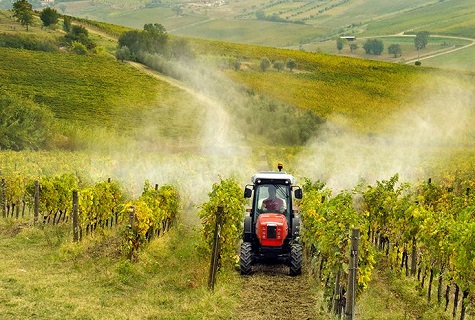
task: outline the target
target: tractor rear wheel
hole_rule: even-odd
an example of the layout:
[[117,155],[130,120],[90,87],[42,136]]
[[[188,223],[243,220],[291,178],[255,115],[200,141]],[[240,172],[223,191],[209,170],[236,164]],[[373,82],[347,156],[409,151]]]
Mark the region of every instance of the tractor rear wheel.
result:
[[291,245],[290,260],[290,275],[292,276],[296,276],[301,274],[302,262],[302,248],[301,244],[295,243]]
[[252,246],[250,242],[244,242],[241,244],[240,257],[240,273],[243,275],[247,275],[251,273],[252,267]]

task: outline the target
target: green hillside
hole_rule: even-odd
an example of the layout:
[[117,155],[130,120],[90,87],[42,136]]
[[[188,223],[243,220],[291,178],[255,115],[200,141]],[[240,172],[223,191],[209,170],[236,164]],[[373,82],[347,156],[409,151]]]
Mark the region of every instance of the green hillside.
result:
[[164,133],[167,138],[176,138],[178,134],[183,139],[189,138],[195,134],[193,119],[199,119],[199,111],[193,112],[198,118],[186,117],[186,121],[168,126],[169,122],[162,120],[179,115],[170,107],[186,103],[192,109],[194,104],[186,93],[161,82],[109,57],[87,57],[68,54],[39,52],[4,48],[0,48],[0,52],[7,63],[1,64],[0,73],[2,80],[2,92],[16,94],[30,99],[37,103],[50,108],[64,125],[73,124],[88,130],[101,128],[110,129],[118,133],[137,134],[149,123],[162,123],[163,127],[157,126],[155,134],[159,135]]
[[[88,1],[82,1],[62,4],[66,13],[98,20],[139,28],[149,21],[161,23],[169,30],[178,34],[237,42],[276,46],[285,46],[290,41],[285,35],[289,30],[300,31],[293,35],[293,45],[335,36],[341,32],[358,34],[364,31],[365,35],[395,34],[408,30],[417,30],[425,28],[434,33],[473,37],[473,26],[475,22],[475,14],[470,0],[433,1],[429,0],[412,1],[408,0],[394,2],[377,0],[353,1],[338,1],[334,0],[314,1],[232,1],[212,6],[190,2],[149,1],[146,6],[147,1],[131,1],[115,7],[108,5],[110,1],[95,1],[92,7]],[[266,17],[278,17],[283,21],[268,19],[273,28],[271,33],[256,16],[257,11],[263,12]],[[172,7],[180,7],[182,12],[177,15]],[[268,35],[268,39],[263,39],[262,34]]]
[[[447,0],[443,1],[423,0],[383,1],[379,0],[349,1],[328,0],[296,1],[285,0],[265,1],[247,1],[215,2],[211,4],[196,3],[185,1],[128,1],[112,7],[109,1],[85,1],[63,2],[55,6],[68,14],[130,27],[141,29],[145,23],[160,23],[172,34],[182,36],[274,47],[284,47],[331,54],[341,54],[336,50],[335,39],[341,35],[352,35],[360,39],[378,36],[390,36],[407,32],[427,31],[433,34],[462,37],[474,39],[475,21],[475,12],[471,0]],[[433,67],[467,70],[475,70],[475,66],[467,48],[466,53],[458,52],[449,55],[448,61],[437,59],[433,61],[426,60]],[[385,50],[384,54],[377,56],[365,54],[362,48],[362,43],[358,43],[360,49],[350,53],[348,48],[343,54],[360,58],[402,63],[418,59],[412,47],[404,49],[402,59],[395,59]],[[394,42],[385,42],[385,49]],[[445,42],[450,42],[450,38],[444,38]]]
[[[222,83],[221,96],[215,94],[215,98],[220,99],[230,107],[238,122],[250,117],[258,117],[257,103],[251,101],[256,94],[298,110],[309,110],[322,119],[349,122],[351,130],[369,134],[381,132],[386,125],[388,115],[409,107],[413,98],[423,99],[432,92],[423,88],[436,76],[434,70],[411,66],[267,47],[255,46],[189,38],[188,42],[197,56],[197,69],[210,70],[223,60],[238,59],[241,65],[239,72],[228,65],[222,74],[233,81],[227,84]],[[1,90],[25,97],[50,108],[62,123],[77,123],[85,128],[102,128],[143,137],[142,130],[150,136],[157,134],[172,140],[178,138],[192,144],[192,139],[200,130],[200,118],[203,114],[199,102],[184,91],[165,82],[146,75],[106,55],[81,56],[56,52],[42,52],[0,48],[8,64],[2,64],[0,71],[4,84]],[[260,71],[259,62],[266,57],[272,62],[295,59],[297,67],[292,71],[285,69],[279,72],[272,67],[265,72]],[[245,104],[255,104],[251,109],[225,102],[226,96],[236,89],[241,96],[240,100]],[[98,42],[105,45],[102,50],[114,50],[113,43],[101,41],[101,36],[91,34]],[[210,88],[218,85],[210,73],[201,85]],[[34,26],[29,34],[40,36],[44,31]],[[144,124],[159,123],[153,130],[143,130]],[[443,78],[452,74],[439,72],[437,78]],[[294,126],[293,121],[289,118],[286,125]],[[52,33],[48,31],[47,36],[52,38]],[[13,23],[4,17],[6,23]],[[188,82],[192,87],[198,84]]]
[[473,28],[475,21],[475,11],[471,2],[464,0],[456,1],[442,1],[411,10],[403,14],[385,18],[369,24],[366,33],[372,35],[395,34],[403,31],[418,32],[416,31],[428,30],[433,34],[454,35],[464,37],[475,38],[475,32]]
[[[303,275],[292,279],[278,267],[244,278],[229,265],[220,270],[215,292],[208,291],[209,253],[202,246],[201,222],[196,214],[211,195],[226,196],[226,192],[213,190],[217,182],[232,175],[243,187],[256,171],[274,169],[277,161],[284,161],[286,170],[295,174],[300,184],[315,182],[314,189],[323,181],[351,189],[361,182],[369,184],[405,169],[420,181],[433,177],[434,189],[427,183],[427,199],[437,191],[443,212],[454,189],[472,200],[475,145],[474,111],[475,73],[392,63],[294,50],[192,38],[170,37],[170,43],[193,49],[194,57],[183,60],[150,54],[140,58],[149,63],[150,68],[134,61],[120,61],[115,58],[117,27],[94,23],[86,24],[96,49],[76,52],[73,44],[64,44],[63,28],[43,28],[37,23],[27,31],[4,12],[0,17],[0,37],[32,49],[43,40],[56,45],[53,50],[29,50],[12,46],[10,42],[0,42],[0,107],[8,107],[8,117],[1,117],[1,140],[9,129],[22,128],[24,117],[14,109],[23,104],[46,110],[52,114],[59,142],[48,150],[0,150],[0,175],[16,178],[19,187],[28,179],[70,173],[82,182],[111,179],[121,184],[129,198],[140,195],[146,185],[173,184],[180,192],[180,210],[176,224],[136,252],[135,259],[125,258],[124,251],[134,245],[129,214],[134,210],[129,203],[120,206],[127,219],[120,228],[98,229],[78,243],[72,241],[71,221],[54,225],[44,223],[32,224],[30,207],[16,217],[0,217],[0,249],[5,256],[0,262],[0,314],[7,319],[241,319],[243,314],[253,319],[268,319],[272,311],[278,317],[297,306],[303,313],[289,313],[289,319],[312,318],[329,320],[327,298],[330,294],[322,289],[323,282],[332,283],[330,277],[321,279],[323,262],[305,261]],[[383,262],[395,258],[381,251],[367,290],[361,295],[357,305],[358,319],[451,319],[434,300],[427,303],[426,289],[396,265]],[[393,208],[393,190],[385,190],[377,197],[373,212],[397,210],[398,216],[405,217],[415,226],[425,211],[409,198]],[[344,222],[328,221],[322,216],[318,224],[336,227],[329,234],[346,236]],[[307,199],[319,204],[328,202],[333,189],[315,193]],[[338,204],[327,209],[334,216],[344,217],[340,211],[351,211]],[[108,1],[132,11],[137,1]],[[345,195],[349,207],[362,202],[349,190]],[[257,295],[269,303],[264,312],[252,297]],[[469,308],[466,320],[473,319],[473,310]],[[376,195],[383,184],[370,188]],[[83,3],[65,3],[67,9]],[[473,214],[473,208],[466,206],[466,215]],[[341,10],[346,2],[331,9]],[[473,270],[467,262],[463,270]],[[92,194],[90,201],[101,199]],[[363,228],[362,237],[370,237]],[[167,198],[154,199],[158,204]],[[471,242],[463,241],[467,249]]]

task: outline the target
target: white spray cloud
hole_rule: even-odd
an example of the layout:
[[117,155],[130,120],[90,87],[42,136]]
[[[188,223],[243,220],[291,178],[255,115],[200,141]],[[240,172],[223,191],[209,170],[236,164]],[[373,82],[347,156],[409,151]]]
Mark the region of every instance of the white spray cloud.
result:
[[327,186],[335,190],[350,189],[362,181],[372,184],[378,180],[387,179],[398,173],[402,181],[419,179],[425,162],[441,155],[436,152],[442,147],[451,147],[466,142],[470,129],[470,123],[475,109],[473,85],[461,79],[447,79],[435,78],[434,82],[426,84],[424,92],[419,92],[420,101],[416,101],[413,107],[408,107],[402,112],[391,116],[391,124],[384,130],[387,134],[374,135],[356,134],[330,123],[325,126],[324,133],[310,143],[308,150],[300,156],[297,166],[300,175],[325,182]]
[[[103,154],[99,155],[93,165],[104,168],[99,170],[120,181],[135,197],[140,194],[145,180],[149,180],[154,185],[172,184],[178,187],[186,202],[193,204],[199,204],[207,201],[207,193],[211,191],[212,184],[223,178],[233,177],[243,184],[248,183],[251,176],[254,172],[254,167],[249,159],[250,148],[245,145],[242,136],[234,126],[226,109],[214,93],[221,91],[238,98],[238,94],[229,82],[219,79],[213,79],[211,74],[190,66],[175,66],[187,83],[178,85],[189,93],[204,109],[204,118],[201,130],[201,136],[197,137],[197,144],[188,150],[184,148],[178,152],[171,152],[165,148],[160,147],[160,138],[157,138],[156,147],[149,141],[144,145],[139,142],[127,144],[119,150],[115,150],[106,155],[109,160],[104,161]],[[145,132],[154,132],[159,123],[150,123],[151,128],[140,128]],[[176,141],[177,146],[181,143]]]

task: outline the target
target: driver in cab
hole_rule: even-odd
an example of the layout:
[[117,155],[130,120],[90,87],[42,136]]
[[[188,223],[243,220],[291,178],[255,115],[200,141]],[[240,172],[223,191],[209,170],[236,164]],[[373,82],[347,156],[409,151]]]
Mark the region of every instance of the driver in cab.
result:
[[268,189],[268,193],[269,195],[267,199],[265,199],[262,203],[262,208],[263,212],[274,212],[283,213],[286,209],[286,207],[284,201],[276,196],[276,187],[274,186],[269,186]]

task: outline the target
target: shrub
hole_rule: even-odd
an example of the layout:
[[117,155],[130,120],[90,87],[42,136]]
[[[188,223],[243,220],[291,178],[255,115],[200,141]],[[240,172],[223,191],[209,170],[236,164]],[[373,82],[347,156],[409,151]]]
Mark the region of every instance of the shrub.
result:
[[53,144],[56,126],[53,114],[47,107],[42,107],[31,101],[12,95],[7,94],[0,96],[0,149],[7,149],[16,150],[31,149],[36,150],[45,147],[51,147]]

